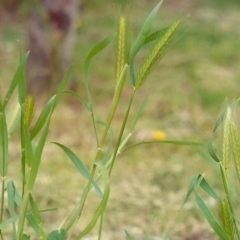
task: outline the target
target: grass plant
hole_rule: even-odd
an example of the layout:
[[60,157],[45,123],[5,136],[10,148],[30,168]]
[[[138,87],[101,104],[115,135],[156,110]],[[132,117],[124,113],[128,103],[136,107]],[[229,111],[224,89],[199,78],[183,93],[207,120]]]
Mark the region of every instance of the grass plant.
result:
[[[237,120],[237,113],[236,108],[239,103],[239,99],[236,102],[226,105],[215,124],[207,144],[208,153],[211,158],[211,161],[215,161],[219,168],[219,179],[222,183],[222,190],[218,195],[216,192],[210,185],[203,174],[196,175],[192,177],[186,197],[185,202],[193,191],[194,192],[196,202],[201,211],[213,230],[221,240],[235,240],[240,239],[238,214],[238,200],[234,199],[236,195],[238,196],[238,191],[240,182],[239,179],[239,145],[240,147],[239,130]],[[215,209],[217,209],[217,214],[213,213],[210,206],[205,201],[203,197],[201,197],[199,191],[201,189],[206,192],[208,196],[216,200]],[[218,145],[214,147],[214,140],[218,141]],[[217,140],[213,137],[217,134]],[[220,131],[220,135],[216,133]]]
[[[50,98],[43,108],[40,114],[34,123],[32,121],[35,107],[33,98],[27,94],[24,73],[24,67],[26,63],[28,54],[20,56],[19,66],[5,95],[1,95],[0,108],[0,170],[2,185],[1,189],[0,220],[0,239],[7,239],[4,233],[5,228],[11,226],[11,238],[18,240],[32,239],[37,238],[50,240],[57,239],[83,239],[99,223],[99,230],[98,239],[101,239],[101,235],[104,224],[104,215],[109,198],[110,190],[111,175],[118,155],[128,150],[126,146],[130,138],[141,113],[146,100],[143,97],[143,102],[132,121],[130,133],[126,134],[125,130],[129,120],[129,116],[135,96],[156,63],[164,54],[182,21],[177,21],[167,28],[151,33],[151,27],[162,3],[161,0],[150,14],[143,25],[135,41],[131,44],[128,22],[124,15],[120,17],[117,33],[110,36],[99,42],[93,47],[84,61],[83,72],[83,77],[87,100],[76,92],[65,90],[72,68],[66,74],[58,88],[56,94]],[[90,114],[95,136],[96,148],[96,153],[89,169],[80,158],[70,149],[61,143],[53,142],[64,151],[80,174],[87,180],[80,198],[76,205],[58,228],[47,233],[43,226],[42,212],[50,211],[54,209],[40,209],[33,193],[36,184],[36,180],[39,174],[43,151],[47,140],[52,116],[63,94],[67,94],[74,97],[82,103],[86,111]],[[89,71],[92,59],[114,41],[116,50],[115,68],[116,72],[115,89],[106,119],[102,124],[104,128],[102,135],[99,129],[99,122],[95,112],[91,92],[89,88]],[[10,180],[6,181],[8,175],[9,155],[8,146],[12,133],[17,126],[19,127],[21,154],[21,188],[16,187],[20,184]],[[119,132],[112,139],[108,138],[112,123],[121,98],[125,82],[129,75],[131,83],[131,92]],[[89,193],[93,188],[99,201],[99,205],[93,211],[91,219],[83,226],[79,226],[86,203],[89,198]],[[150,42],[154,43],[153,49],[147,57],[140,70],[136,70],[135,60],[142,47]],[[17,113],[12,115],[13,120],[9,118],[8,105],[16,90],[17,98],[16,104]],[[127,239],[133,238],[126,232]],[[29,234],[29,228],[33,230],[33,234]],[[4,214],[6,208],[8,213]],[[137,77],[134,72],[138,72]]]

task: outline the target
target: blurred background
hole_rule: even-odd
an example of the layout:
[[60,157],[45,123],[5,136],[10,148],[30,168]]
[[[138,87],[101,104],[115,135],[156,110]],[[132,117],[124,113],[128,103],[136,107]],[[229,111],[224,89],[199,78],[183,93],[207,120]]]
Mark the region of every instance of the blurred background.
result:
[[[149,93],[147,105],[143,115],[138,124],[131,143],[143,140],[151,140],[160,138],[206,141],[226,97],[231,100],[239,98],[240,70],[240,18],[239,14],[240,4],[238,0],[225,1],[221,0],[165,0],[154,23],[153,31],[167,26],[173,21],[191,15],[184,25],[175,42],[153,72],[136,97],[132,117],[136,112],[143,98]],[[69,87],[85,97],[82,80],[82,67],[84,59],[92,46],[115,31],[118,18],[124,8],[132,26],[133,40],[146,18],[158,1],[136,0],[57,0],[15,1],[3,0],[0,3],[0,82],[1,92],[4,93],[17,67],[20,48],[23,52],[30,50],[29,60],[26,70],[26,77],[29,91],[36,96],[37,105],[41,106],[54,92],[60,80],[70,65],[75,64]],[[214,186],[219,186],[217,173],[209,162],[205,161],[198,149],[171,145],[153,144],[134,149],[120,156],[113,173],[111,197],[107,211],[105,222],[104,239],[124,239],[124,228],[138,239],[161,239],[167,232],[171,239],[197,240],[216,239],[205,221],[197,209],[193,198],[179,213],[178,211],[184,199],[191,176],[195,174],[205,172],[207,177]],[[50,229],[58,225],[77,200],[84,182],[63,153],[51,144],[47,144],[42,165],[42,174],[37,182],[39,187],[35,193],[43,207],[57,205],[62,209],[55,213],[46,213],[46,226]],[[96,149],[93,131],[88,113],[75,100],[65,97],[53,117],[49,141],[58,141],[73,149],[90,166]],[[107,109],[113,96],[114,84],[114,49],[111,45],[92,61],[90,73],[90,88],[94,97],[96,116],[104,122]],[[129,81],[123,93],[124,98],[121,102],[113,126],[115,132],[119,129],[131,88]],[[13,162],[19,160],[18,140],[17,136],[13,136],[11,145]],[[14,164],[10,169],[11,178],[18,177],[19,173]],[[145,48],[138,57],[139,65],[149,49]],[[94,201],[94,196],[88,207],[90,214]],[[91,240],[97,235],[93,231]],[[40,110],[36,109],[36,115]]]

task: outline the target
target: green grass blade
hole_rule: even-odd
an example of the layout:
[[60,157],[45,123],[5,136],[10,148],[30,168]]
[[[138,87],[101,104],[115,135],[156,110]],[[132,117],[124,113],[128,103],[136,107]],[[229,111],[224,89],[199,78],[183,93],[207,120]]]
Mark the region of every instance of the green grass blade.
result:
[[41,136],[39,140],[38,144],[34,153],[34,155],[30,172],[27,184],[27,188],[29,191],[33,189],[35,183],[39,168],[41,160],[42,153],[44,148],[48,133],[50,122],[50,115],[46,121],[46,124],[44,128]]
[[37,120],[37,121],[34,127],[31,132],[31,138],[33,139],[41,130],[46,122],[46,120],[48,117],[53,107],[56,96],[55,95],[51,97],[45,105],[40,115]]
[[[17,215],[15,209],[15,202],[14,200],[15,196],[14,198],[15,192],[14,186],[12,182],[13,181],[11,181],[7,183],[6,187],[8,199],[8,208],[10,215],[10,217],[13,217]],[[15,222],[12,222],[12,225],[14,238],[16,238],[16,226]]]
[[202,142],[183,141],[181,140],[155,140],[151,141],[145,141],[134,144],[127,147],[122,150],[121,152],[124,152],[136,147],[141,146],[139,145],[149,144],[160,143],[180,145],[189,146],[203,147],[207,145],[206,144]]
[[220,162],[220,160],[216,154],[213,148],[212,142],[213,134],[211,134],[207,143],[207,148],[209,153],[212,158],[213,159],[217,162]]
[[152,11],[149,15],[145,22],[144,23],[136,39],[131,48],[130,53],[130,62],[133,61],[134,58],[141,48],[145,42],[152,25],[158,11],[163,1],[164,0],[161,0],[157,5]]
[[219,197],[211,187],[205,179],[206,178],[202,178],[199,186],[207,193],[213,198],[217,201],[220,201],[220,198]]
[[66,88],[67,84],[70,79],[71,73],[72,75],[73,66],[71,66],[66,73],[61,82],[58,88],[55,96],[56,96],[54,100],[54,104],[52,110],[52,114],[61,97],[63,93],[65,88]]
[[47,239],[46,235],[41,225],[42,224],[42,220],[39,209],[38,208],[36,203],[33,198],[31,194],[29,196],[29,200],[32,211],[32,213],[28,215],[27,214],[27,218],[30,224],[38,236],[45,240]]
[[85,89],[88,95],[88,101],[92,102],[91,101],[91,98],[89,90],[88,81],[88,73],[90,65],[92,58],[100,52],[105,48],[112,42],[115,37],[115,34],[101,41],[94,46],[89,53],[84,62],[83,69],[83,76]]
[[195,199],[198,206],[202,212],[206,219],[210,225],[211,227],[220,238],[220,239],[225,240],[231,240],[230,238],[225,231],[217,221],[216,219],[210,210],[199,195],[198,194],[196,191],[195,195]]
[[3,110],[2,105],[0,105],[0,174],[3,179],[5,178],[7,174],[8,162],[8,131],[5,113]]
[[1,230],[7,227],[11,224],[15,222],[19,219],[19,215],[14,215],[16,216],[11,217],[4,221],[0,224],[0,228]]
[[24,79],[24,69],[28,56],[29,53],[27,53],[23,56],[20,56],[20,60],[19,65],[16,72],[15,73],[9,88],[4,99],[3,104],[3,108],[4,110],[13,93],[15,89],[19,82],[20,81]]
[[144,44],[151,28],[153,22],[156,16],[157,12],[161,5],[163,1],[164,0],[161,0],[158,4],[152,11],[146,20],[141,29],[137,37],[130,50],[129,57],[130,68],[130,72],[131,82],[134,87],[135,85],[135,80],[136,82],[135,75],[134,64],[134,60],[136,55]]
[[[63,145],[59,143],[55,142],[52,142],[55,144],[59,146],[67,155],[77,169],[81,174],[82,176],[88,180],[90,177],[90,173],[89,171],[83,163],[79,157],[77,157],[75,153],[70,150],[70,149]],[[92,183],[95,190],[99,197],[102,198],[103,196],[103,194],[100,188],[96,182],[94,179]]]
[[63,92],[69,94],[73,96],[81,103],[82,103],[82,104],[86,110],[90,113],[91,113],[91,110],[89,106],[85,100],[77,93],[73,91],[68,90]]
[[130,128],[130,132],[134,132],[133,131],[139,119],[142,115],[146,105],[148,98],[148,94],[144,99],[139,108],[133,120]]
[[197,187],[199,184],[199,179],[203,178],[202,177],[202,175],[200,174],[196,175],[195,175],[191,177],[189,185],[188,190],[183,203],[179,210],[183,207],[189,198],[195,187]]
[[10,113],[8,113],[6,117],[7,117],[8,129],[8,137],[10,138],[13,133],[19,125],[20,123],[20,115],[21,109],[19,103],[16,101],[11,107]]
[[99,168],[101,173],[103,177],[104,185],[104,191],[102,200],[95,212],[90,222],[87,226],[75,239],[75,240],[79,240],[80,239],[87,234],[93,229],[97,222],[99,218],[104,212],[107,205],[108,200],[110,192],[110,180],[107,172],[103,165],[99,162],[95,162],[94,164]]

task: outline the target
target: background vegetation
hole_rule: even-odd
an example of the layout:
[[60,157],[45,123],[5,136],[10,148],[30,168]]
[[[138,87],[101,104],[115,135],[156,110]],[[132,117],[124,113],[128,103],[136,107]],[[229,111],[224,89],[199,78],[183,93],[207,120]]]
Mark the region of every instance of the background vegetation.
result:
[[[167,139],[177,139],[206,141],[225,98],[235,99],[239,97],[240,61],[239,42],[240,38],[239,23],[239,4],[233,1],[228,3],[217,1],[203,1],[178,7],[175,3],[167,3],[161,8],[155,23],[159,28],[185,15],[190,11],[191,17],[186,23],[182,34],[155,70],[136,101],[134,106],[137,109],[145,94],[150,93],[144,114],[136,129],[134,139],[156,139],[156,133],[164,133]],[[122,155],[113,171],[112,190],[106,216],[104,239],[124,239],[124,228],[138,239],[158,239],[168,233],[171,239],[214,239],[214,235],[197,209],[193,199],[188,202],[182,210],[178,212],[185,196],[189,180],[193,174],[205,172],[205,176],[217,187],[220,183],[215,172],[199,153],[198,149],[168,145],[153,144],[134,149],[126,155]],[[65,155],[54,144],[48,144],[45,149],[41,174],[37,179],[38,189],[36,193],[40,206],[46,207],[65,206],[62,210],[55,213],[46,213],[46,227],[58,225],[77,199],[83,185],[82,179],[76,177],[75,170]],[[82,83],[82,62],[91,47],[97,42],[111,33],[115,29],[119,6],[109,1],[95,1],[85,4],[76,24],[78,34],[74,54],[74,77],[78,83],[78,92],[84,95]],[[58,107],[53,117],[49,141],[58,141],[73,149],[86,162],[94,157],[93,135],[88,113],[74,100],[66,98]],[[18,21],[8,16],[4,18],[5,24],[0,25],[0,73],[0,83],[3,92],[5,83],[9,82],[18,63],[19,46],[25,47],[27,24],[27,6],[22,6],[18,14]],[[93,62],[90,78],[90,87],[94,93],[94,100],[97,104],[96,110],[99,120],[105,117],[105,106],[110,104],[111,92],[114,86],[113,50],[108,49]],[[133,1],[128,10],[133,29],[133,35],[137,33],[145,18],[158,1],[142,1]],[[15,147],[19,139],[13,136],[11,144],[11,162],[19,158],[20,150]],[[8,170],[14,177],[20,177],[20,172],[16,168]],[[114,130],[118,129],[120,122],[114,121]],[[123,113],[119,107],[117,114],[121,119]],[[87,202],[89,210],[95,202]],[[52,182],[57,182],[59,187],[53,187]],[[41,105],[42,100],[37,98],[37,104]],[[123,94],[127,96],[131,94],[126,90]],[[123,99],[121,106],[126,106]],[[86,218],[90,217],[86,211]]]

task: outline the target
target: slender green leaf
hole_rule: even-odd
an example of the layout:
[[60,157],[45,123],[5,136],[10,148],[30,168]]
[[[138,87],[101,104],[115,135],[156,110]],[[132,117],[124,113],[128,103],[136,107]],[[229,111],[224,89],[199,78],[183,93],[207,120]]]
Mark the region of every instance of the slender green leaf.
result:
[[64,92],[65,87],[66,87],[72,73],[72,71],[73,67],[71,66],[68,70],[64,77],[63,78],[58,88],[55,96],[56,96],[54,100],[54,104],[52,110],[52,114],[61,97],[63,92]]
[[[89,171],[83,163],[79,157],[77,157],[75,153],[70,150],[70,149],[63,145],[59,143],[55,142],[52,142],[55,144],[59,146],[67,155],[74,165],[84,178],[89,179],[90,177],[90,173]],[[99,186],[98,185],[94,179],[92,183],[95,190],[99,197],[102,198],[103,196],[103,194]]]
[[11,224],[15,222],[19,219],[19,215],[14,215],[16,216],[11,217],[4,221],[0,224],[0,229],[4,229],[4,228],[9,226]]
[[211,187],[205,179],[206,178],[202,178],[200,183],[200,187],[206,192],[213,198],[217,201],[220,201],[220,198],[219,197]]
[[73,96],[82,103],[82,104],[88,112],[91,112],[91,110],[89,106],[85,100],[77,93],[73,91],[68,90],[63,92],[69,94]]
[[196,175],[195,175],[191,177],[189,185],[188,190],[183,203],[179,210],[184,206],[188,199],[194,189],[199,183],[199,179],[202,178],[202,175],[200,174]]
[[135,77],[134,62],[135,61],[134,59],[136,55],[144,44],[151,28],[153,22],[156,16],[157,12],[161,5],[163,1],[164,0],[161,0],[158,4],[152,11],[146,20],[141,29],[137,37],[130,50],[129,58],[130,68],[130,74],[132,85],[135,86],[135,81],[136,81]]
[[5,113],[3,110],[2,105],[0,105],[0,174],[2,178],[5,178],[7,174],[8,162],[8,135],[6,118]]
[[48,117],[53,107],[56,96],[55,95],[51,97],[46,104],[43,109],[34,127],[31,132],[31,137],[32,139],[39,133],[46,122],[46,120]]
[[63,229],[59,229],[61,230],[55,230],[50,233],[47,238],[47,240],[64,240],[67,234],[67,232]]
[[[15,191],[14,186],[12,181],[11,181],[9,182],[8,182],[6,186],[8,199],[8,208],[10,215],[10,217],[13,217],[17,215],[15,209],[15,203],[14,199]],[[16,226],[15,222],[12,222],[12,225],[14,238],[16,238]]]
[[28,222],[34,231],[37,235],[39,237],[41,237],[41,230],[38,223],[37,222],[37,221],[33,215],[32,213],[28,213],[26,216]]
[[46,124],[38,143],[38,144],[34,153],[34,155],[30,172],[28,180],[27,185],[28,190],[32,190],[34,186],[38,172],[41,160],[42,153],[44,148],[48,133],[50,122],[50,115],[46,121]]
[[79,240],[80,239],[87,234],[93,229],[97,222],[97,221],[99,218],[104,212],[107,205],[108,200],[110,192],[110,182],[108,174],[101,162],[95,162],[94,164],[99,168],[103,177],[104,183],[104,190],[103,197],[91,220],[87,226],[75,239],[75,240]]
[[130,63],[134,58],[145,42],[152,25],[158,11],[163,1],[164,0],[161,0],[157,5],[152,11],[149,15],[145,22],[144,23],[136,39],[131,48],[130,53]]
[[230,238],[225,231],[217,221],[216,219],[210,210],[199,195],[197,194],[199,193],[195,192],[195,196],[196,202],[198,206],[204,215],[211,227],[220,238],[220,239],[225,240],[231,240]]
[[16,101],[11,107],[10,112],[8,113],[6,117],[7,117],[8,129],[8,136],[10,139],[10,137],[16,129],[20,124],[20,117],[21,109],[19,103]]
[[141,145],[145,144],[162,143],[173,144],[177,145],[194,146],[199,147],[204,146],[202,147],[206,146],[206,144],[201,142],[181,141],[183,140],[156,140],[152,141],[146,141],[140,142],[136,144],[129,146],[123,149],[122,152],[124,152],[128,150],[138,146]]
[[145,107],[148,99],[148,94],[144,99],[139,108],[137,112],[131,125],[130,131],[133,132],[134,129],[139,119],[143,113]]
[[216,154],[213,148],[212,141],[213,134],[211,134],[207,143],[207,145],[208,151],[210,155],[216,162],[220,162],[220,160]]
[[4,110],[6,106],[14,91],[16,87],[20,80],[21,81],[24,77],[24,69],[28,56],[29,52],[22,56],[24,57],[20,56],[20,60],[19,65],[16,71],[9,88],[4,99],[3,104],[3,108]]
[[89,53],[84,62],[83,69],[83,77],[84,81],[85,89],[88,95],[89,100],[91,103],[91,99],[88,84],[88,74],[89,68],[92,58],[100,52],[105,48],[112,42],[115,37],[115,34],[101,41],[94,46]]

